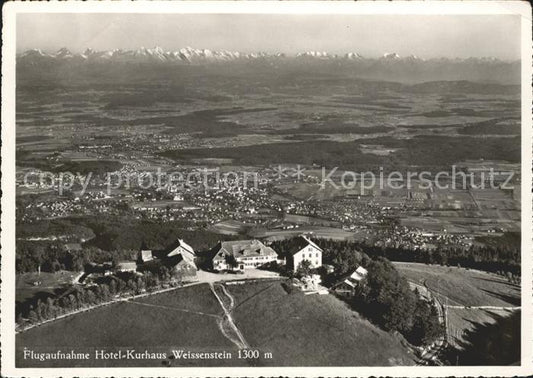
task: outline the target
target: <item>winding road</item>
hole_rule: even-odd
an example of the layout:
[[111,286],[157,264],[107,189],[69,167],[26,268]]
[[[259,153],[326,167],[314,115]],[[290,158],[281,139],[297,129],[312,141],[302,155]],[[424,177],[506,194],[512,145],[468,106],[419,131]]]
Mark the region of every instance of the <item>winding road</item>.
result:
[[433,364],[442,365],[439,359],[439,355],[444,351],[448,344],[448,325],[446,321],[446,308],[434,294],[425,283],[422,285],[412,281],[408,281],[410,285],[416,287],[420,293],[434,301],[438,313],[439,323],[444,325],[445,329],[445,335],[439,338],[426,350],[421,355],[421,361],[416,365],[424,365]]

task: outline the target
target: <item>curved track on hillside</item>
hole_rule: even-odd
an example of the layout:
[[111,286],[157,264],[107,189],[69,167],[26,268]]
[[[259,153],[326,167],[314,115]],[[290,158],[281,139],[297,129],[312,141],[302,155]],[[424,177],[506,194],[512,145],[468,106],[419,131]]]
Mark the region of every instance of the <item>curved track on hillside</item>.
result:
[[241,332],[235,324],[231,315],[231,311],[233,310],[235,302],[234,298],[231,296],[224,286],[220,284],[216,284],[216,287],[219,287],[223,293],[229,300],[229,305],[224,304],[223,300],[217,292],[214,283],[209,283],[210,288],[213,293],[221,306],[224,312],[224,316],[220,318],[218,324],[220,329],[222,333],[240,349],[248,349],[249,346]]

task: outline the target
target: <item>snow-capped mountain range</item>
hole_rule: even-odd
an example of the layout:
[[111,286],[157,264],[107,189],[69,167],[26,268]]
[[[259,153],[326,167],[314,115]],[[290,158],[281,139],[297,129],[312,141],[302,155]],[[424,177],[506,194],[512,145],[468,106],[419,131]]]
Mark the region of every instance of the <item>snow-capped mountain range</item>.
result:
[[72,52],[64,47],[55,52],[46,52],[39,49],[28,50],[17,55],[17,71],[21,79],[37,81],[43,79],[52,81],[69,80],[94,80],[98,77],[116,81],[118,77],[128,80],[135,76],[142,77],[164,75],[167,69],[194,74],[208,70],[217,75],[232,75],[254,77],[258,75],[286,75],[290,77],[296,73],[313,76],[321,75],[343,77],[356,77],[361,79],[404,82],[445,81],[462,80],[484,82],[498,82],[504,84],[520,84],[520,61],[509,62],[491,58],[437,58],[425,59],[412,55],[402,56],[394,52],[387,52],[379,57],[366,57],[354,51],[343,54],[334,54],[324,51],[307,51],[296,54],[270,53],[263,52],[249,53],[222,50],[217,51],[187,47],[172,51],[166,50],[160,47],[148,48],[143,47],[133,50],[120,49],[97,51],[89,48],[82,52]]
[[[185,63],[202,62],[232,61],[242,59],[255,59],[269,56],[273,56],[263,52],[247,54],[225,50],[221,51],[214,51],[207,49],[195,49],[190,47],[186,47],[175,51],[167,51],[158,46],[151,48],[142,47],[135,50],[125,50],[119,49],[98,51],[88,48],[82,53],[75,54],[64,48],[59,49],[56,53],[46,53],[39,49],[34,49],[28,50],[18,56],[19,61],[29,61],[41,59],[46,59],[90,61],[148,61],[171,62],[181,62]],[[282,54],[277,54],[276,56],[282,56]]]
[[274,54],[265,52],[245,53],[223,50],[217,51],[187,47],[174,51],[169,51],[157,46],[153,48],[142,47],[135,50],[125,50],[119,49],[98,51],[88,48],[82,53],[73,53],[66,48],[62,48],[54,53],[48,53],[38,49],[27,50],[17,56],[18,62],[22,64],[26,63],[31,64],[43,61],[103,62],[107,61],[128,62],[151,62],[192,64],[197,63],[209,63],[239,61],[247,61],[283,58],[303,59],[307,60],[360,61],[396,62],[430,62],[435,61],[497,63],[506,63],[494,58],[473,58],[461,59],[435,58],[426,60],[413,55],[402,57],[398,54],[393,52],[384,54],[379,58],[366,58],[356,52],[349,52],[343,55],[333,54],[323,51],[307,51],[291,56],[281,53]]

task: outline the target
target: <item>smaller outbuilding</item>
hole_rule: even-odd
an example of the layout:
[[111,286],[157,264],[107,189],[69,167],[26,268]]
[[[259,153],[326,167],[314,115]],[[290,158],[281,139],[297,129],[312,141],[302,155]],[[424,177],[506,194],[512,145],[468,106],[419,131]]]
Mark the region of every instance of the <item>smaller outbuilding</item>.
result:
[[181,239],[177,239],[174,243],[167,248],[162,250],[150,250],[146,248],[142,248],[139,252],[137,260],[139,271],[143,272],[146,271],[157,272],[161,266],[171,269],[174,277],[183,281],[191,281],[197,279],[197,267],[195,262],[196,254],[193,248]]
[[353,295],[356,289],[367,276],[368,272],[366,269],[360,266],[354,272],[347,276],[339,282],[332,287],[332,290],[341,295]]
[[148,262],[153,260],[154,257],[151,250],[141,250],[139,253],[139,262],[140,264]]

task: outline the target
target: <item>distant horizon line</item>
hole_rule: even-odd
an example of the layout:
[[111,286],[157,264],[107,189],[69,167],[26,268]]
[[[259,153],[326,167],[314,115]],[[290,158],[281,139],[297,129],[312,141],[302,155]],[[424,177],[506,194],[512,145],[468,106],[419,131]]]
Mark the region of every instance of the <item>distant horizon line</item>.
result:
[[272,56],[279,55],[283,55],[287,57],[298,57],[304,54],[314,53],[321,54],[315,57],[345,57],[350,54],[357,54],[359,58],[368,59],[376,59],[383,58],[389,55],[396,55],[398,59],[413,58],[417,58],[421,60],[433,60],[444,59],[457,60],[480,59],[490,59],[505,62],[514,62],[521,61],[521,57],[515,58],[500,58],[493,56],[489,56],[485,55],[481,56],[433,56],[429,57],[411,53],[407,55],[403,55],[393,51],[386,51],[379,55],[364,55],[355,50],[335,53],[331,53],[326,50],[315,50],[311,49],[302,51],[288,53],[284,51],[277,51],[273,52],[257,50],[248,52],[239,50],[221,49],[197,48],[188,45],[175,49],[166,49],[159,45],[151,47],[141,46],[137,48],[119,48],[97,49],[89,47],[82,49],[71,48],[64,46],[57,48],[41,48],[37,47],[21,48],[17,48],[16,54],[19,55],[29,51],[39,51],[51,55],[55,54],[63,50],[67,50],[71,53],[81,55],[89,49],[95,52],[122,51],[126,52],[130,51],[147,50],[154,50],[159,49],[166,53],[178,52],[182,50],[208,51],[215,52],[222,52],[237,53],[246,55],[257,54],[264,54]]

